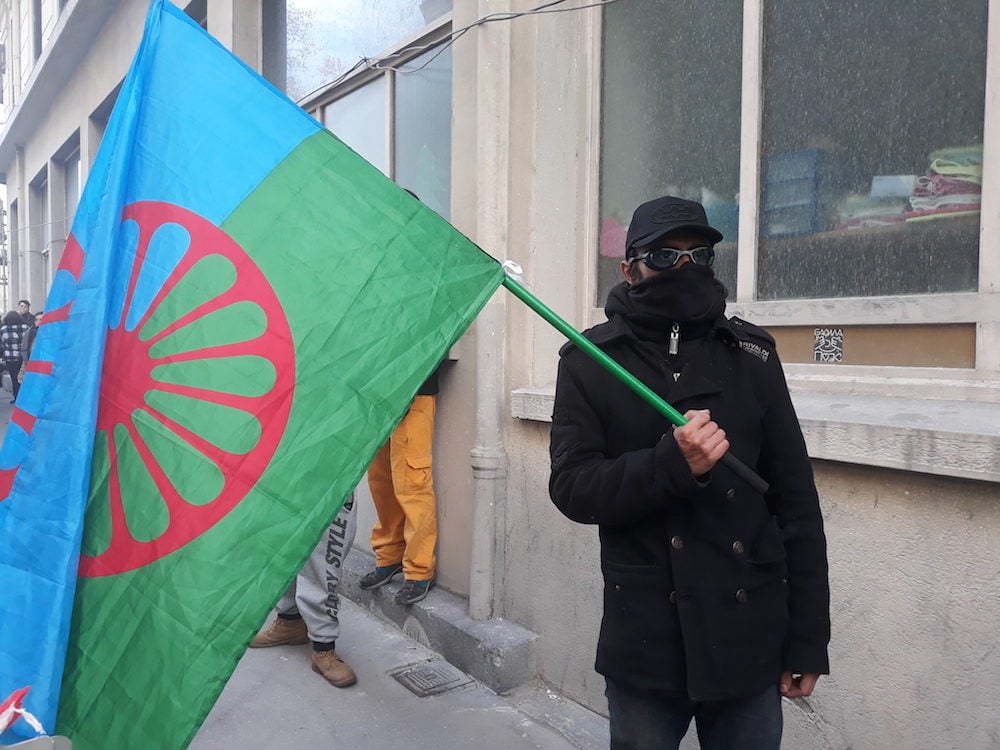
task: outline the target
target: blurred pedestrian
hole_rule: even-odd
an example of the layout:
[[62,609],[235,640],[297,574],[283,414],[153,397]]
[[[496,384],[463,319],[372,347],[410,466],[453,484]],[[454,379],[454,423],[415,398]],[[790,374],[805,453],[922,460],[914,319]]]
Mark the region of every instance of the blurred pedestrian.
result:
[[24,298],[18,301],[17,310],[21,317],[23,322],[30,326],[35,325],[35,319],[30,310],[30,302]]
[[9,311],[3,317],[0,327],[0,353],[3,357],[4,367],[11,377],[12,396],[11,403],[15,403],[20,387],[18,376],[25,358],[26,335],[31,328],[24,320],[22,315],[17,311]]
[[19,384],[23,383],[23,378],[26,370],[26,366],[30,358],[39,328],[43,321],[43,312],[34,313],[34,324],[29,330],[26,335],[26,343],[24,347],[24,354],[22,363],[19,371],[17,375],[17,381]]

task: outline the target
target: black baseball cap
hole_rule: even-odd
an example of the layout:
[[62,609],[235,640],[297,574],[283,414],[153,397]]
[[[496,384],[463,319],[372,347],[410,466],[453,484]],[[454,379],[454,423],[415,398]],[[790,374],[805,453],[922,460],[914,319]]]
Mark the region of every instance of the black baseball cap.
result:
[[701,231],[714,243],[722,242],[723,236],[721,232],[709,225],[704,208],[700,203],[671,196],[665,196],[641,204],[635,211],[627,231],[625,250],[626,257],[630,256],[635,249],[645,247],[670,232],[679,229],[689,229]]

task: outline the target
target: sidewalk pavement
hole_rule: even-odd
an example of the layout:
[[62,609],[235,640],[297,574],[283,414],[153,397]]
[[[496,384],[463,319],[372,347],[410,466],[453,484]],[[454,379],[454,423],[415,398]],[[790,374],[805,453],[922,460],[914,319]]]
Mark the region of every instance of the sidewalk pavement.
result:
[[[607,720],[535,682],[526,684],[501,697],[443,660],[439,655],[353,603],[342,599],[340,635],[337,652],[357,672],[358,684],[341,690],[332,686],[310,669],[310,646],[285,646],[248,650],[192,744],[190,750],[256,750],[329,748],[333,750],[379,750],[396,747],[417,750],[479,748],[502,750],[596,750],[608,747]],[[445,682],[445,692],[420,698],[392,675],[403,670],[415,675],[418,685]]]
[[[338,652],[359,676],[356,685],[338,690],[311,670],[309,645],[248,649],[190,746],[191,750],[289,750],[324,748],[330,750],[379,750],[401,746],[409,750],[462,750],[469,747],[490,750],[602,750],[609,746],[607,720],[547,688],[539,681],[525,683],[500,695],[448,663],[438,654],[364,608],[342,596]],[[9,377],[0,389],[0,431],[5,432],[11,416]],[[430,693],[421,698],[393,675],[398,675],[419,692]],[[379,610],[370,600],[366,605]]]

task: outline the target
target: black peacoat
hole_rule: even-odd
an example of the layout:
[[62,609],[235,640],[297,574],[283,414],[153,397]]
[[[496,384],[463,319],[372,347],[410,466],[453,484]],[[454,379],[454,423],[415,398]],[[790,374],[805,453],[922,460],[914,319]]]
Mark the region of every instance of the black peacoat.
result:
[[595,669],[615,682],[639,688],[660,689],[701,702],[754,695],[777,682],[782,671],[828,674],[829,594],[825,534],[811,467],[772,337],[763,330],[737,318],[716,320],[676,382],[666,369],[641,354],[636,335],[620,316],[587,331],[586,336],[681,412],[705,408],[726,433],[733,454],[767,480],[771,489],[763,497],[720,463],[705,477],[694,478],[675,441],[668,421],[579,349],[569,344],[561,352],[551,433],[551,499],[570,520],[599,525],[604,591],[604,610]]

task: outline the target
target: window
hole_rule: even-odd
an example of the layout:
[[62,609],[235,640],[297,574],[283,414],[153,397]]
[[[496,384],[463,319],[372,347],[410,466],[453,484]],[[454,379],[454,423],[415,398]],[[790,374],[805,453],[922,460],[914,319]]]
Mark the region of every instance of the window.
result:
[[19,234],[20,228],[18,216],[19,201],[15,200],[10,203],[8,214],[8,231],[6,235],[4,249],[4,261],[0,268],[0,295],[2,295],[2,310],[11,310],[11,283],[18,273]]
[[817,0],[806,14],[796,0],[769,0],[764,6],[762,181],[757,281],[758,299],[857,297],[975,291],[977,287],[985,93],[987,8],[985,0],[942,3],[937,0],[914,0],[904,5]]
[[202,28],[207,29],[207,18],[208,14],[207,7],[207,0],[192,0],[185,9],[185,13],[201,26]]
[[[987,91],[987,0],[918,0],[903,7],[838,0],[819,0],[806,14],[795,0],[758,0],[752,3],[637,0],[604,8],[596,305],[615,281],[630,212],[644,200],[667,192],[704,201],[711,221],[727,235],[717,258],[717,274],[729,288],[730,312],[747,317],[775,334],[784,362],[809,366],[809,388],[850,368],[910,368],[906,376],[941,380],[940,372],[912,368],[971,370],[992,383],[1000,360],[1000,331],[986,291],[995,285],[997,259],[980,255],[995,252],[999,222],[986,207],[997,199],[983,170]],[[879,379],[885,371],[850,370],[852,377]],[[649,22],[669,9],[670,26]]]
[[79,146],[63,161],[64,197],[64,206],[65,218],[63,224],[64,236],[68,237],[72,227],[73,220],[79,200],[81,188],[80,159]]
[[[451,180],[452,50],[442,43],[448,26],[429,30],[411,44],[384,55],[385,64],[377,70],[367,69],[350,76],[313,100],[307,99],[302,102],[307,109],[321,112],[323,124],[350,147],[400,185],[416,193],[422,201],[447,219],[450,215]],[[432,16],[450,8],[450,3],[424,1],[419,6]]]
[[0,104],[5,104],[12,101],[8,87],[11,76],[7,75],[13,71],[12,59],[8,59],[8,54],[13,55],[15,46],[11,36],[13,17],[5,2],[0,7],[7,9],[0,12]]
[[34,59],[38,59],[41,55],[42,49],[43,18],[42,17],[42,0],[32,0],[31,10],[32,16],[32,38],[33,44],[32,48]]
[[29,185],[28,227],[29,255],[26,265],[26,271],[29,275],[27,287],[32,295],[39,296],[36,292],[41,292],[46,289],[49,281],[47,269],[52,237],[52,227],[49,206],[49,181],[48,169],[46,168],[39,172]]
[[87,155],[89,164],[93,164],[100,143],[106,130],[107,124],[123,82],[119,82],[89,116],[87,126],[89,130],[89,139],[90,147]]
[[416,193],[428,205],[446,219],[450,217],[451,177],[451,120],[452,56],[450,47],[444,51],[432,50],[406,64],[396,75],[396,86],[394,131],[395,181]]
[[710,221],[724,233],[725,241],[718,246],[716,273],[731,292],[735,289],[741,93],[742,2],[738,0],[681,0],[664,4],[661,0],[635,0],[610,6],[604,10],[599,244],[597,306],[602,306],[610,288],[622,278],[618,266],[624,254],[625,232],[636,205],[667,193],[700,201],[706,206]]
[[37,232],[42,262],[41,279],[43,294],[47,294],[52,275],[52,260],[51,256],[53,237],[53,224],[50,207],[49,184],[47,180],[38,187],[39,198],[37,219],[42,223]]
[[452,0],[381,0],[376,3],[365,0],[342,0],[336,3],[319,3],[314,0],[287,0],[288,67],[287,90],[290,98],[297,100],[347,73],[360,59],[374,57],[443,17],[452,10]]
[[390,174],[385,133],[386,85],[384,76],[380,76],[374,80],[327,105],[324,109],[323,122],[325,126],[368,161],[386,174]]

